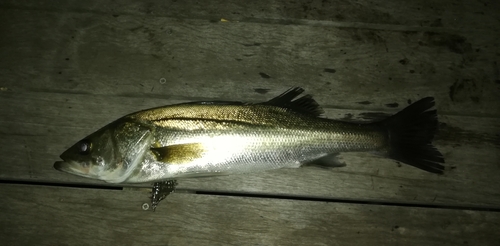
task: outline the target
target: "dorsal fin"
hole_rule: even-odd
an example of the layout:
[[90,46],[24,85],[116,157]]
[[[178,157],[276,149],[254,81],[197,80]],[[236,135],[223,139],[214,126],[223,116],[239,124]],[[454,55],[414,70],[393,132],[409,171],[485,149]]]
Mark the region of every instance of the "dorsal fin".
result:
[[260,104],[271,105],[284,108],[287,108],[297,112],[314,116],[321,116],[324,112],[317,102],[313,99],[311,95],[308,94],[299,98],[295,100],[293,100],[305,90],[299,87],[295,87],[286,91],[282,94],[268,101]]
[[248,104],[248,103],[237,101],[196,101],[192,102],[188,102],[176,104],[179,105],[244,105]]

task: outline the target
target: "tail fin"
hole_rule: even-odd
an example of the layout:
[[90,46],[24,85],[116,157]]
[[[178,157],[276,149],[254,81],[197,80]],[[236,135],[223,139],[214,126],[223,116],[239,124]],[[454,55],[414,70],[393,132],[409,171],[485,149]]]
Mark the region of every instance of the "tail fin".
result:
[[389,157],[393,159],[433,173],[443,174],[444,166],[440,164],[445,162],[442,155],[431,143],[437,130],[438,123],[436,110],[429,110],[435,105],[434,98],[428,97],[416,102],[394,115],[379,123],[388,130],[389,138]]

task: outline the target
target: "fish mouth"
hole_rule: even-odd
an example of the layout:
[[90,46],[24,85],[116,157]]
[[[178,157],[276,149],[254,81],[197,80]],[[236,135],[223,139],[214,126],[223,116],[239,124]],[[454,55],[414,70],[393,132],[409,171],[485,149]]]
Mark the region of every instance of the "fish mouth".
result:
[[54,167],[56,170],[76,175],[85,177],[89,177],[89,168],[86,168],[79,164],[80,163],[72,162],[62,161],[58,161],[54,163]]
[[63,161],[58,161],[54,163],[54,168],[59,171],[65,171],[65,162]]

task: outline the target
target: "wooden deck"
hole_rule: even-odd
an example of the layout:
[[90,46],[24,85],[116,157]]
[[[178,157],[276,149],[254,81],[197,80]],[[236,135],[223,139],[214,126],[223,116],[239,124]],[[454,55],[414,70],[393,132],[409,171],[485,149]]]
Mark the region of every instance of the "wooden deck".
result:
[[[250,1],[131,1],[93,0],[89,1],[5,0],[0,3],[0,192],[0,238],[3,245],[391,245],[497,245],[500,238],[500,33],[500,1],[443,0],[439,1],[414,0]],[[148,187],[119,187],[62,173],[53,169],[53,163],[66,148],[110,121],[133,111],[161,105],[198,100],[232,100],[256,102],[267,100],[293,86],[302,86],[323,106],[328,117],[347,120],[371,120],[394,113],[423,96],[436,97],[441,129],[435,142],[445,157],[447,170],[444,175],[435,175],[368,154],[346,154],[347,167],[329,170],[313,167],[220,177],[179,180],[178,192],[161,202],[156,212],[141,210],[142,203],[148,202]]]

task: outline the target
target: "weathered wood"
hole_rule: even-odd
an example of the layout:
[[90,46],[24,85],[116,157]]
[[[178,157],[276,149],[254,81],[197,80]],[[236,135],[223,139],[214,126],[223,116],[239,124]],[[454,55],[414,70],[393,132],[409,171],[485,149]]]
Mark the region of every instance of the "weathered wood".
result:
[[108,0],[92,0],[84,2],[76,0],[65,0],[54,6],[50,0],[31,1],[27,0],[4,0],[0,6],[4,8],[14,8],[60,12],[88,12],[112,15],[116,17],[123,15],[130,15],[168,17],[183,19],[200,19],[218,21],[223,18],[231,21],[294,24],[312,24],[316,22],[304,22],[304,20],[321,21],[315,23],[330,25],[355,24],[353,23],[374,24],[401,25],[424,27],[441,27],[458,30],[483,28],[487,30],[499,30],[500,22],[496,17],[500,4],[496,1],[478,1],[454,0],[430,1],[424,0],[392,1],[373,1],[365,0],[349,1],[337,0],[321,1],[317,0],[309,1],[298,1],[276,0],[271,2],[264,0],[247,1],[229,0],[220,0],[200,1],[188,0],[180,2],[175,0],[159,1],[142,1],[124,0],[117,4]]
[[269,90],[274,91],[294,85],[304,86],[324,104],[332,107],[379,110],[390,105],[403,105],[407,100],[425,96],[436,96],[442,113],[498,117],[500,105],[498,94],[499,67],[496,61],[499,51],[496,42],[500,37],[499,33],[479,28],[449,32],[438,26],[431,30],[404,26],[375,28],[343,26],[288,25],[250,22],[211,22],[199,19],[178,19],[165,17],[125,15],[116,17],[94,12],[76,12],[60,13],[55,11],[20,9],[0,9],[0,21],[4,27],[0,65],[4,89],[16,91],[37,91],[146,97],[163,97],[173,99],[260,99]]
[[[196,100],[240,100],[253,102],[266,100],[292,86],[303,86],[325,108],[327,117],[348,120],[368,120],[396,112],[411,102],[425,96],[436,96],[441,127],[435,143],[445,156],[447,169],[444,175],[438,176],[368,154],[345,154],[348,167],[329,170],[311,167],[232,176],[179,180],[179,190],[216,192],[270,194],[268,198],[228,197],[176,193],[168,197],[154,213],[139,209],[148,196],[147,190],[105,190],[0,184],[0,240],[4,245],[231,245],[496,245],[500,238],[497,232],[499,212],[354,204],[359,201],[460,206],[484,206],[499,211],[500,139],[500,68],[498,63],[500,34],[499,1],[428,0],[386,1],[359,0],[305,1],[266,0],[158,1],[69,0],[57,1],[3,0],[0,5],[0,180],[61,183],[96,184],[100,182],[58,172],[51,167],[65,148],[109,122],[132,111],[161,105]],[[354,203],[341,203],[272,199],[277,195],[314,200],[343,199]]]
[[[3,138],[1,151],[9,165],[2,165],[2,178],[70,182],[89,182],[70,176],[64,176],[52,169],[52,163],[65,147],[107,122],[133,110],[190,99],[266,100],[270,97],[259,93],[272,92],[276,94],[293,84],[301,84],[329,109],[329,114],[345,115],[372,109],[383,109],[398,103],[400,109],[410,99],[415,100],[422,96],[436,95],[440,112],[451,114],[498,115],[497,87],[494,83],[496,66],[491,65],[497,46],[491,46],[496,35],[468,37],[474,45],[459,36],[478,34],[474,30],[461,30],[458,36],[443,32],[443,28],[434,26],[434,33],[404,25],[399,29],[383,26],[376,30],[370,25],[354,29],[350,26],[301,24],[285,26],[272,22],[213,23],[194,17],[183,20],[146,15],[140,18],[142,7],[123,7],[122,11],[133,15],[107,16],[96,3],[93,8],[82,9],[66,6],[46,8],[42,5],[2,10],[1,18],[7,34],[2,41],[1,58]],[[499,197],[495,189],[498,158],[495,135],[498,131],[498,121],[494,118],[445,116],[445,121],[450,127],[439,147],[444,151],[450,166],[457,167],[443,177],[430,176],[408,167],[394,168],[394,162],[368,157],[354,157],[346,169],[328,171],[311,169],[291,170],[244,176],[215,178],[204,180],[185,180],[180,188],[296,194],[313,196],[432,202],[497,205]],[[69,8],[70,12],[61,14],[59,8]],[[154,102],[150,97],[165,98]],[[415,81],[403,85],[399,81]],[[117,117],[107,117],[114,111]],[[160,78],[166,79],[163,85]]]
[[[197,179],[184,179],[179,182],[179,189],[222,191],[227,192],[250,192],[272,194],[284,194],[309,197],[339,198],[357,200],[378,200],[398,202],[464,205],[482,205],[496,207],[500,204],[499,173],[498,165],[500,158],[498,132],[500,132],[500,122],[495,118],[440,115],[442,126],[436,142],[438,147],[445,156],[447,168],[446,173],[441,176],[430,174],[406,165],[399,166],[393,161],[367,154],[354,154],[345,155],[348,167],[329,170],[311,167],[294,170],[279,170],[253,174]],[[142,98],[87,95],[71,95],[55,93],[27,92],[7,92],[1,93],[0,102],[5,108],[1,113],[2,135],[0,153],[5,164],[0,166],[0,179],[7,179],[75,183],[97,183],[94,181],[55,171],[52,166],[61,152],[79,140],[111,121],[133,111],[166,104],[183,102],[179,100],[147,99]],[[331,118],[358,120],[369,120],[369,112],[358,110],[343,110],[327,108],[326,115]],[[384,113],[394,113],[394,109]]]
[[5,245],[221,245],[497,245],[500,235],[497,233],[500,219],[500,213],[475,211],[349,204],[303,201],[180,194],[173,194],[154,212],[141,210],[141,205],[144,201],[144,191],[119,191],[31,186],[1,184],[0,189],[1,200],[0,205],[0,238]]

